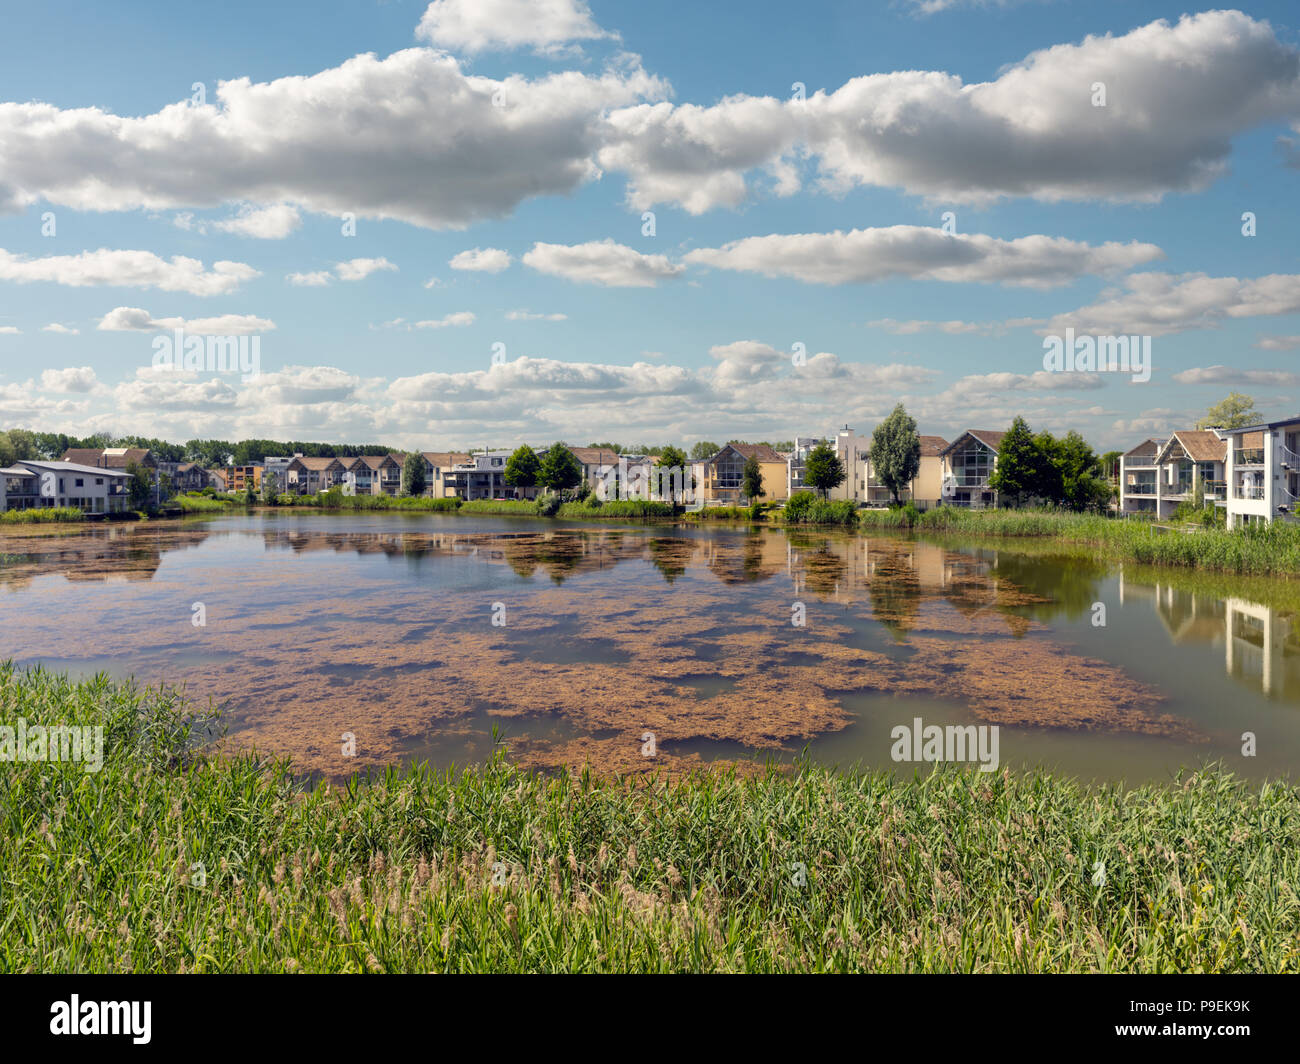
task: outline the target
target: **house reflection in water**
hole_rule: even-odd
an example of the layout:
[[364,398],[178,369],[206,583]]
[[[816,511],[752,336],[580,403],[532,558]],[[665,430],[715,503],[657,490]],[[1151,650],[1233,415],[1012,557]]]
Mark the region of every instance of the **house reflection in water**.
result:
[[1270,695],[1300,695],[1300,632],[1293,618],[1280,616],[1276,611],[1252,602],[1232,598],[1226,600],[1226,667],[1229,675],[1240,678],[1261,678],[1264,692]]
[[1300,627],[1295,618],[1270,607],[1239,598],[1218,599],[1162,584],[1135,583],[1126,579],[1121,571],[1119,583],[1121,604],[1131,601],[1151,600],[1173,643],[1223,644],[1225,668],[1228,675],[1274,697],[1300,701]]

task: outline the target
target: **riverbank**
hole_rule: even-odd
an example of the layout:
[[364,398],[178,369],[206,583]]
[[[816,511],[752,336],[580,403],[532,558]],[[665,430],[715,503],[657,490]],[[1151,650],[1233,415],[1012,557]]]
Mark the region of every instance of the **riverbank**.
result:
[[259,759],[210,756],[195,745],[210,725],[175,696],[96,679],[79,683],[0,665],[0,724],[102,726],[103,766],[25,761],[0,765],[1,968],[6,971],[1266,971],[1300,971],[1300,790],[1280,783],[1253,788],[1219,771],[1201,772],[1164,787],[1086,787],[1050,775],[947,770],[911,780],[809,767],[747,778],[720,772],[647,783],[522,774],[497,757],[478,771],[452,777],[414,769],[338,788],[302,788],[286,767]]

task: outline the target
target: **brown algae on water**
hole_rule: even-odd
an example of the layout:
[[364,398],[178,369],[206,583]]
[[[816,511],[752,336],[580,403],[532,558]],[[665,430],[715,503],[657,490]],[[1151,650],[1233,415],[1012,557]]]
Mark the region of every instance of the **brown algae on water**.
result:
[[[984,723],[1198,739],[1196,727],[1161,710],[1162,695],[1112,664],[1079,655],[1058,642],[1029,609],[1047,599],[1004,577],[982,558],[917,541],[795,533],[691,535],[664,528],[564,529],[518,532],[346,531],[315,523],[257,531],[262,556],[231,579],[223,553],[246,538],[195,527],[112,527],[73,537],[0,536],[0,555],[16,560],[0,568],[0,600],[41,580],[41,607],[25,607],[20,625],[4,612],[5,654],[19,660],[128,661],[142,682],[183,682],[191,695],[225,704],[230,748],[287,756],[301,769],[332,778],[403,760],[420,741],[481,733],[485,717],[506,726],[509,757],[530,767],[629,773],[690,770],[706,763],[692,746],[717,743],[731,751],[789,751],[854,722],[846,697],[870,693],[950,700]],[[369,555],[414,567],[414,579],[341,579],[331,559]],[[450,574],[487,567],[488,585],[458,590],[417,578],[433,565]],[[113,593],[77,602],[75,639],[68,630],[76,584],[120,580]],[[176,552],[185,556],[184,574],[168,577]],[[355,735],[356,757],[343,757],[344,734]],[[202,600],[207,623],[195,627],[192,606]],[[794,603],[804,606],[805,624],[791,624]],[[642,754],[647,732],[654,737],[655,758]]]

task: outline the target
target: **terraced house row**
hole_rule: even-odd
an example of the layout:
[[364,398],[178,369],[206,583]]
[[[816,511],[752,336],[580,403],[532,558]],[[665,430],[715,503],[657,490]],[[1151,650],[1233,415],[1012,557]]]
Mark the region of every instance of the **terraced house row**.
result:
[[[205,470],[192,463],[161,461],[141,448],[69,449],[59,462],[23,461],[0,471],[0,509],[75,505],[92,514],[119,512],[127,508],[129,469],[138,467],[154,485],[156,497],[208,487],[223,491],[263,490],[305,495],[338,488],[351,495],[398,495],[406,456],[400,453],[351,457],[269,456],[259,463]],[[1300,416],[1231,429],[1178,430],[1164,438],[1147,438],[1120,457],[1117,511],[1168,520],[1181,503],[1195,501],[1224,508],[1228,527],[1295,517],[1300,500]],[[751,458],[759,464],[764,501],[781,502],[803,488],[807,458],[820,443],[832,448],[844,466],[846,480],[827,495],[871,507],[887,505],[892,499],[871,460],[871,440],[846,426],[831,436],[796,438],[788,452],[763,444],[730,443],[666,479],[654,455],[619,454],[605,447],[571,447],[586,482],[609,498],[618,493],[643,498],[681,498],[684,487],[706,506],[746,505],[743,472]],[[940,436],[922,435],[919,471],[900,496],[923,508],[943,504],[974,508],[997,506],[998,498],[991,484],[1005,432],[971,428],[950,442]],[[510,486],[504,477],[511,449],[485,449],[471,452],[423,452],[426,496],[474,499],[534,498],[538,488]]]
[[1148,513],[1162,519],[1170,517],[1183,501],[1224,508],[1228,528],[1295,517],[1300,500],[1300,415],[1292,418],[1229,429],[1183,430],[1174,432],[1167,439],[1149,438],[1123,454],[1120,461],[1120,511],[1125,514]]

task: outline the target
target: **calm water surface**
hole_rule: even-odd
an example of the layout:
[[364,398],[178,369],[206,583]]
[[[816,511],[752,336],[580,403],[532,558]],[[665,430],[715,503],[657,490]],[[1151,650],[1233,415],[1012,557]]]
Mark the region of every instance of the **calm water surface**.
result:
[[[910,723],[998,725],[1002,764],[1048,766],[1086,779],[1160,780],[1211,759],[1252,778],[1293,774],[1300,761],[1300,586],[1095,564],[1028,544],[1012,549],[944,545],[897,536],[631,525],[614,527],[431,514],[268,514],[184,522],[0,533],[0,657],[84,675],[102,670],[152,683],[184,684],[191,698],[221,706],[233,743],[291,756],[304,769],[337,778],[358,767],[419,759],[462,766],[487,756],[496,725],[512,758],[539,769],[588,763],[607,772],[797,755],[804,746],[817,761],[914,771],[891,760],[892,728]],[[1242,756],[1242,732],[1255,734],[1257,756]],[[355,735],[356,757],[344,757],[345,734]],[[656,758],[642,756],[650,733]]]

